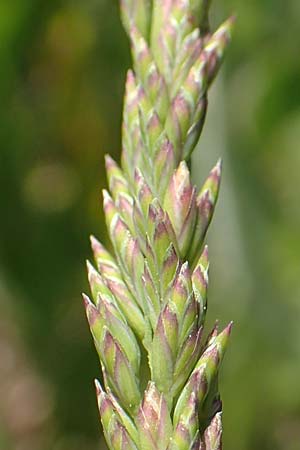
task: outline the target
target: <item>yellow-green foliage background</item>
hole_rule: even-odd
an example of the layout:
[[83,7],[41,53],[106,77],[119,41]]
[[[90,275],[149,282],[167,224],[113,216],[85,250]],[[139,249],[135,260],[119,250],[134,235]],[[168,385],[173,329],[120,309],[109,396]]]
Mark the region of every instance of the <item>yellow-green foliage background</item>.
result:
[[[94,399],[93,378],[99,374],[99,366],[85,320],[80,293],[87,288],[84,259],[91,256],[88,239],[90,232],[107,242],[101,206],[100,189],[106,184],[102,157],[106,151],[119,158],[121,111],[125,72],[130,64],[128,42],[120,24],[117,0],[1,0],[0,5],[0,235],[0,449],[7,450],[91,450],[104,448]],[[219,155],[224,157],[224,175],[220,201],[209,236],[211,260],[210,323],[217,316],[223,324],[233,318],[235,329],[222,372],[222,389],[224,402],[225,450],[295,450],[300,448],[300,201],[300,69],[299,46],[300,4],[298,0],[219,0],[213,7],[212,21],[215,25],[233,11],[238,13],[236,34],[218,82],[212,90],[207,125],[195,158],[193,176],[198,186]]]

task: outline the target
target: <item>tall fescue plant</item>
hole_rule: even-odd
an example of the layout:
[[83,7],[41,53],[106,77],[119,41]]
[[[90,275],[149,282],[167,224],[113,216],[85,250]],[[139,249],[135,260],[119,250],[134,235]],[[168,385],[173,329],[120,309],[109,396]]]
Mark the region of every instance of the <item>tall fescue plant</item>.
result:
[[114,253],[108,252],[93,236],[91,240],[96,268],[88,262],[88,275],[93,301],[84,296],[87,317],[101,363],[104,388],[96,381],[97,398],[106,441],[111,450],[220,450],[222,445],[222,406],[218,389],[218,374],[231,330],[231,323],[220,333],[217,324],[204,340],[203,331],[207,309],[208,272],[209,267],[208,250],[204,241],[217,201],[221,175],[221,161],[217,162],[199,191],[191,182],[190,173],[191,155],[201,133],[206,115],[208,90],[218,71],[230,38],[233,19],[226,20],[214,33],[210,30],[208,16],[210,0],[121,0],[122,19],[131,42],[134,70],[128,70],[123,115],[121,167],[107,155],[106,162],[109,192],[103,191],[105,217]]

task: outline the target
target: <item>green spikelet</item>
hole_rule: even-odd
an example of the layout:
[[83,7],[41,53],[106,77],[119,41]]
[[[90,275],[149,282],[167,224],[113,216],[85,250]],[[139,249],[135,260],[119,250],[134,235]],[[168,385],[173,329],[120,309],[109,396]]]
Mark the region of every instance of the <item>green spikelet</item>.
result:
[[109,252],[92,236],[91,243],[94,255],[95,267],[88,261],[87,265],[92,301],[84,294],[84,302],[88,321],[101,364],[105,389],[96,381],[97,399],[106,442],[111,450],[221,450],[222,442],[221,402],[218,387],[219,370],[227,346],[232,324],[219,333],[217,323],[203,343],[202,338],[207,309],[208,273],[209,266],[208,251],[204,241],[217,202],[221,177],[221,160],[211,171],[200,191],[191,181],[189,160],[201,133],[206,115],[208,90],[219,69],[231,36],[233,19],[229,18],[214,32],[210,32],[209,21],[210,0],[121,0],[121,17],[130,40],[134,69],[127,74],[123,114],[121,167],[109,156],[105,157],[109,191],[103,192],[105,218],[113,250]]

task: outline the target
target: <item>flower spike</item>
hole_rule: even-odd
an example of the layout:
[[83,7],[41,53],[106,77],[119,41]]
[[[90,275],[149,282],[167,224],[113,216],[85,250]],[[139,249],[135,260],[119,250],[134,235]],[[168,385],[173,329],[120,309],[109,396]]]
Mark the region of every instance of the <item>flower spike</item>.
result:
[[100,360],[104,388],[96,381],[97,400],[105,438],[110,450],[222,450],[222,406],[218,384],[220,368],[227,346],[232,326],[231,322],[222,332],[218,332],[218,322],[202,343],[208,304],[209,257],[205,239],[218,199],[221,177],[221,159],[213,168],[200,190],[192,183],[190,174],[191,156],[201,134],[206,115],[209,89],[220,68],[232,34],[233,18],[229,18],[214,33],[209,27],[209,12],[211,0],[120,0],[121,17],[130,41],[134,68],[127,73],[123,113],[121,166],[109,156],[105,156],[108,190],[103,191],[104,214],[113,251],[109,252],[95,237],[90,238],[96,266],[87,261],[87,269],[92,301],[84,294],[84,304],[89,325]]

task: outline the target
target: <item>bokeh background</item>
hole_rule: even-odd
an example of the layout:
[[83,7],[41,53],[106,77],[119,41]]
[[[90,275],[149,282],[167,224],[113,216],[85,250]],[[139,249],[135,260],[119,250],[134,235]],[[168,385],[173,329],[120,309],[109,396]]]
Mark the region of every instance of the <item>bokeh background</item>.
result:
[[[0,5],[0,242],[0,450],[89,450],[104,449],[94,395],[93,378],[99,374],[99,366],[85,320],[80,293],[88,290],[85,272],[85,259],[91,256],[88,237],[91,231],[106,244],[107,240],[101,208],[100,190],[105,184],[103,156],[107,151],[119,159],[121,114],[125,72],[130,65],[128,42],[120,23],[117,0],[1,0]],[[210,322],[217,316],[224,326],[231,318],[236,322],[231,344],[222,371],[222,389],[224,404],[225,449],[236,450],[295,450],[300,449],[300,202],[300,87],[299,31],[300,27],[300,2],[296,0],[229,0],[215,2],[212,13],[212,23],[217,24],[234,10],[238,15],[236,33],[218,82],[211,91],[210,108],[204,133],[194,159],[193,178],[199,185],[220,154],[224,160],[223,186],[216,215],[208,237],[211,257]]]

